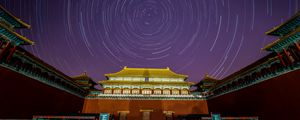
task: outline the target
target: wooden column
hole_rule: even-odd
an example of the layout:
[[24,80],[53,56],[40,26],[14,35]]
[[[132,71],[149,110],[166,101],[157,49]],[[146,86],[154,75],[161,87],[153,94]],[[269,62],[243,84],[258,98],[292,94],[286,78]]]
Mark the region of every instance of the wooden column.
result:
[[2,49],[3,42],[1,40],[0,43],[0,49]]
[[300,51],[300,45],[296,42],[294,42],[295,45],[298,51],[299,53]]
[[277,53],[277,57],[278,57],[280,61],[283,66],[286,66],[285,62],[283,61],[282,56],[278,51]]
[[6,46],[3,48],[0,54],[0,60],[1,60],[4,54],[9,47],[11,43],[9,42],[7,42]]
[[294,47],[289,49],[290,55],[293,57],[294,61],[299,61],[300,59],[300,52],[298,51],[296,46]]
[[293,62],[292,58],[291,58],[290,54],[287,50],[283,48],[284,53],[285,55],[288,59],[289,64],[292,64]]
[[6,62],[9,62],[11,58],[12,58],[15,51],[17,47],[16,44],[11,50],[6,60]]

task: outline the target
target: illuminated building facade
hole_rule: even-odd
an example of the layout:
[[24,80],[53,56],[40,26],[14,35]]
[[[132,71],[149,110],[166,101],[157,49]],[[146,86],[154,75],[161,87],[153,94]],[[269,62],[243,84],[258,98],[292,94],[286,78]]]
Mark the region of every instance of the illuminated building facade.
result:
[[104,89],[104,94],[110,94],[115,95],[113,94],[134,95],[163,95],[167,96],[178,95],[190,95],[189,90],[190,86],[194,83],[188,82],[186,82],[187,76],[174,73],[168,68],[164,69],[146,68],[128,68],[125,66],[122,70],[116,73],[109,74],[105,74],[106,78],[108,78],[109,79],[105,80],[99,82],[102,86]]
[[191,82],[187,82],[187,75],[178,74],[174,72],[169,68],[129,68],[125,66],[123,69],[118,72],[109,74],[105,74],[107,80],[103,80],[98,82],[103,88],[102,92],[96,91],[92,91],[86,98],[83,110],[83,113],[109,113],[115,116],[119,119],[123,120],[128,119],[140,119],[144,120],[155,119],[174,119],[174,117],[182,115],[195,114],[208,114],[207,106],[205,101],[201,95],[190,94],[190,86],[194,84]]

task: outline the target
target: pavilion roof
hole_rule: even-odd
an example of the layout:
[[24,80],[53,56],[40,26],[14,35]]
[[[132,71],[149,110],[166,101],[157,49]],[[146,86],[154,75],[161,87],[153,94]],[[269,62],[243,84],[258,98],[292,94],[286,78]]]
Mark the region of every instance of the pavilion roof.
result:
[[72,79],[77,80],[88,80],[92,82],[93,84],[97,84],[97,83],[93,81],[91,77],[88,76],[87,72],[83,72],[85,73],[81,73],[80,75],[72,77]]
[[204,82],[218,82],[218,80],[217,79],[210,76],[206,73],[204,77],[201,81]]
[[286,35],[269,44],[267,45],[263,48],[261,49],[269,51],[274,51],[274,50],[283,48],[283,46],[287,45],[294,42],[299,39],[300,31],[300,27],[296,28],[294,28],[296,29]]
[[0,4],[0,17],[4,19],[12,25],[13,25],[14,28],[25,28],[29,29],[30,27],[31,26],[22,21],[18,18],[13,15],[5,9]]
[[283,36],[287,34],[295,29],[299,26],[300,26],[300,11],[297,13],[288,20],[285,22],[277,26],[266,32],[267,35],[279,36]]
[[72,77],[74,79],[91,79],[87,74],[86,72],[82,73],[80,75]]
[[34,43],[34,42],[23,36],[13,31],[6,26],[0,23],[0,30],[3,35],[1,36],[4,37],[4,36],[9,40],[11,40],[16,42],[17,43],[24,45],[33,45]]
[[154,77],[171,78],[185,78],[185,80],[188,76],[186,75],[178,74],[174,72],[167,67],[168,68],[127,68],[126,66],[120,71],[115,73],[105,74],[106,77]]

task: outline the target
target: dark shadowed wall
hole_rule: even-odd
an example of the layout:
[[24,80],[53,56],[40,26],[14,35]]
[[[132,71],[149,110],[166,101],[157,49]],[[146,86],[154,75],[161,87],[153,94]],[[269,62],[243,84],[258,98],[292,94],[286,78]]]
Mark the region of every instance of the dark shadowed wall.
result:
[[258,116],[260,120],[283,120],[300,119],[300,69],[295,71],[291,72],[269,80],[260,83],[240,90],[211,99],[207,101],[210,112],[220,113],[224,116]]
[[76,96],[63,91],[52,87],[27,77],[18,73],[14,72],[0,66],[0,118],[32,118],[33,115],[52,115],[63,114],[76,113],[82,110],[84,99],[80,98]]

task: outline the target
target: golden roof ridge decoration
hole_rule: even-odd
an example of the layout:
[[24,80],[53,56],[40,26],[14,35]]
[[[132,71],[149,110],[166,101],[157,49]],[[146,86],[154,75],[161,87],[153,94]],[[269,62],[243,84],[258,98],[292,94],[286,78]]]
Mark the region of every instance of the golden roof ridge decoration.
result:
[[152,82],[136,81],[129,81],[113,80],[114,81],[106,80],[101,80],[97,82],[100,84],[108,84],[112,85],[110,84],[119,85],[160,85],[164,84],[162,85],[168,85],[166,84],[171,85],[193,85],[196,83],[192,82],[158,82],[154,81],[156,82]]

